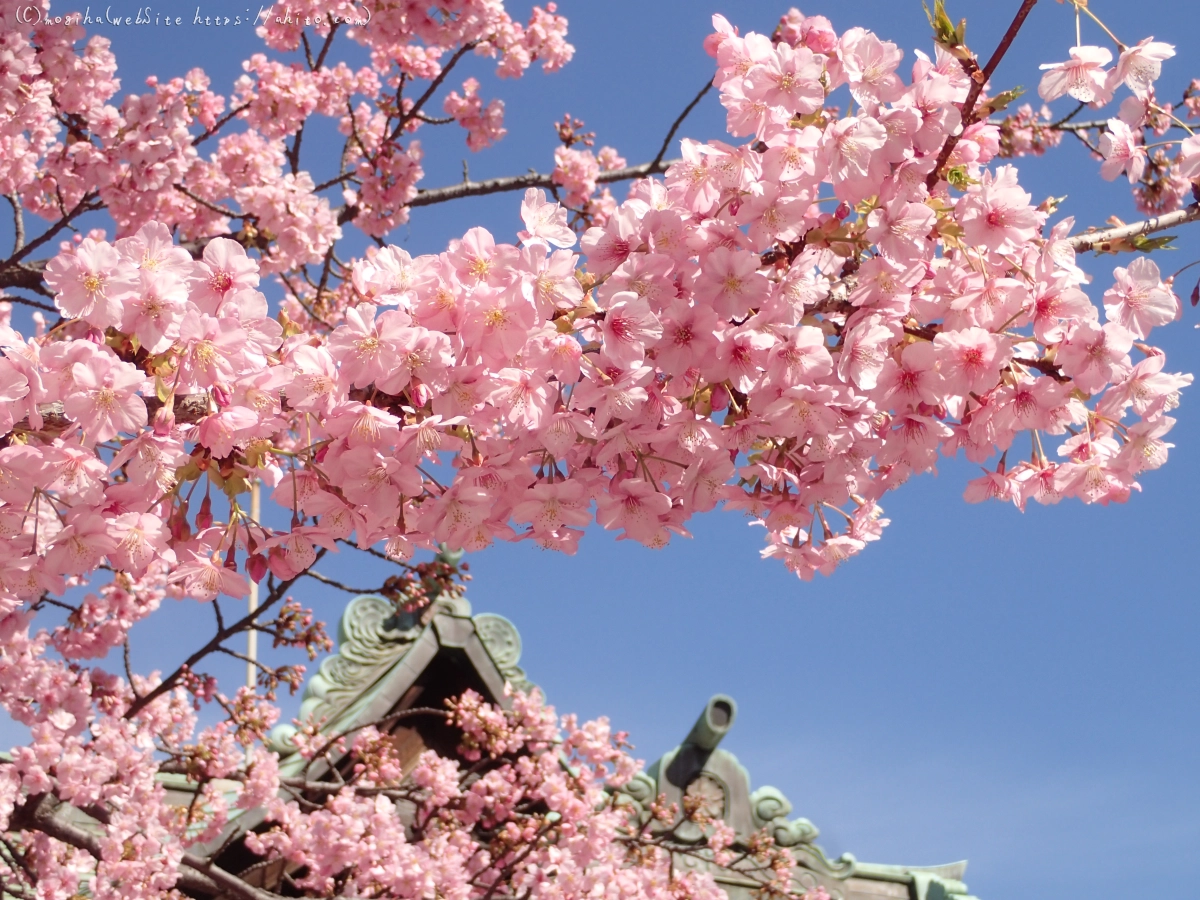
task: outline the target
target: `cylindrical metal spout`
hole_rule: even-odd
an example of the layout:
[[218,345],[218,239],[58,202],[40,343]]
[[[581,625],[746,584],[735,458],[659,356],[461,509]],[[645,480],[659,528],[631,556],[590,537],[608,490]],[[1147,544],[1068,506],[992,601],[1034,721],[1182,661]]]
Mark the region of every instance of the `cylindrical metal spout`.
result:
[[705,751],[713,751],[732,726],[736,717],[736,703],[729,695],[717,694],[711,698],[684,742]]

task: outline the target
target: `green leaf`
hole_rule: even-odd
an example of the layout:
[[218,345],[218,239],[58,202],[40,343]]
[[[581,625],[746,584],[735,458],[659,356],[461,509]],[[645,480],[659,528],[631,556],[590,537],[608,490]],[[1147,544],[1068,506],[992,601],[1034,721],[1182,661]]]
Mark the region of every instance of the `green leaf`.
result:
[[1137,235],[1127,239],[1134,249],[1145,253],[1149,253],[1155,250],[1174,250],[1179,248],[1170,245],[1170,242],[1174,240],[1176,236],[1172,235],[1166,235],[1150,238],[1144,235]]
[[[962,43],[961,37],[945,11],[944,0],[935,0],[932,12],[926,3],[922,0],[922,4],[925,10],[930,25],[934,32],[935,41],[952,47]],[[965,34],[965,19],[959,24]]]
[[969,186],[978,182],[968,176],[966,165],[948,168],[945,172],[945,177],[948,183],[953,187],[959,190],[966,190]]
[[993,112],[997,112],[1005,109],[1014,101],[1025,93],[1023,86],[1018,86],[1011,90],[1004,91],[990,98],[987,102],[987,107]]

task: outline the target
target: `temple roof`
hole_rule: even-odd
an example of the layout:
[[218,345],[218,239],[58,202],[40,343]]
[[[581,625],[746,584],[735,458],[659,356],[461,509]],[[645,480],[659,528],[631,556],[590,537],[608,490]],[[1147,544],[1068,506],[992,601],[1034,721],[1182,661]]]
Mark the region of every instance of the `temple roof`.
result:
[[[514,625],[504,617],[487,613],[474,615],[466,598],[441,598],[419,614],[396,614],[393,602],[369,594],[350,601],[340,622],[337,652],[326,658],[305,686],[299,719],[320,723],[323,733],[344,732],[415,706],[439,706],[471,687],[495,704],[509,706],[504,684],[523,691],[533,687],[520,667],[521,639]],[[796,859],[795,886],[802,889],[823,885],[833,900],[972,900],[963,881],[966,861],[936,866],[885,865],[860,862],[849,852],[832,861],[815,842],[819,830],[806,818],[789,819],[793,806],[778,789],[765,785],[752,790],[749,774],[733,754],[717,746],[736,721],[736,702],[719,694],[709,700],[694,728],[684,741],[638,775],[620,791],[640,811],[660,794],[682,806],[684,796],[699,798],[734,830],[740,842],[764,827],[780,846],[787,847]],[[453,752],[435,726],[414,724],[393,727],[397,749],[411,765],[425,748]],[[306,764],[291,742],[294,726],[279,726],[271,733],[271,747],[281,754],[281,775],[298,773]],[[713,874],[733,900],[746,896],[760,883],[714,867]],[[694,856],[684,855],[684,866],[712,867]],[[325,770],[309,768],[308,777],[321,777]]]

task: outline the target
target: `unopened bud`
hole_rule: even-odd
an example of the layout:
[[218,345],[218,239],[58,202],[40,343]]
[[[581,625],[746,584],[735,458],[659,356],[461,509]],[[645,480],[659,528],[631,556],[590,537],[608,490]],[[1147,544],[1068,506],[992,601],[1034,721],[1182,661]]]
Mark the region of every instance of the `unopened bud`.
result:
[[176,425],[175,415],[173,405],[169,403],[161,407],[155,414],[153,420],[153,430],[156,436],[168,436],[174,429]]
[[726,409],[729,405],[730,398],[728,391],[725,386],[720,384],[713,387],[710,399],[710,405],[713,410],[719,410]]
[[254,582],[261,582],[267,573],[268,569],[268,565],[266,557],[259,553],[255,553],[247,558],[246,569],[247,573]]
[[410,392],[414,405],[420,409],[432,401],[432,391],[427,385],[418,382],[413,387]]
[[835,217],[840,220],[845,220],[849,215],[851,211],[849,204],[844,201],[839,203],[834,212]]
[[196,526],[201,529],[206,529],[212,526],[213,522],[213,517],[211,509],[211,498],[206,494],[201,503],[196,516]]
[[212,396],[218,407],[226,407],[230,405],[232,399],[230,387],[222,384],[218,383],[212,386],[211,391]]

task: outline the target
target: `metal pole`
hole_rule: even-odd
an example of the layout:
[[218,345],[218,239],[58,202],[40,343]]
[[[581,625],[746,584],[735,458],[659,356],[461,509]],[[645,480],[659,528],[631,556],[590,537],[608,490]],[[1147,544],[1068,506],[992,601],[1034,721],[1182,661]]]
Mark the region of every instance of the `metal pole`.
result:
[[[254,662],[257,658],[257,632],[252,626],[247,633],[247,656],[250,660],[247,664],[247,677],[246,684],[249,689],[254,690],[256,683],[257,668]],[[260,481],[255,477],[251,483],[251,519],[256,526],[260,520],[261,511],[260,488]],[[259,594],[259,584],[251,578],[249,585],[249,613],[253,614],[258,608]]]

